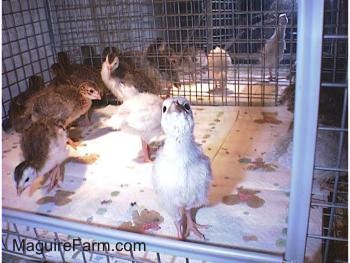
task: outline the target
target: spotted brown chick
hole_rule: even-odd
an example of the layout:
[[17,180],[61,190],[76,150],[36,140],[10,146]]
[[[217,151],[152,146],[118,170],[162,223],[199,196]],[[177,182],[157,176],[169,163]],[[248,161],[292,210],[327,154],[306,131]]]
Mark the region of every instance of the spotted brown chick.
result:
[[[67,127],[81,116],[87,113],[92,104],[92,100],[97,100],[101,99],[94,82],[86,81],[80,84],[78,88],[75,87],[69,84],[61,84],[59,88],[56,85],[50,86],[39,94],[27,102],[27,113],[32,116],[32,121],[34,122],[42,118],[49,118],[61,122],[66,129]],[[74,148],[77,146],[70,138],[68,141]]]
[[40,95],[35,97],[31,105],[28,105],[28,110],[31,111],[33,122],[44,117],[63,122],[64,127],[66,127],[82,115],[86,113],[91,106],[93,100],[97,100],[101,99],[99,92],[97,91],[96,84],[90,81],[84,81],[79,85],[78,89],[73,86],[68,84],[65,85],[61,84],[65,87],[50,86],[46,89]]
[[21,138],[21,147],[24,159],[21,163],[16,166],[14,173],[14,179],[16,186],[18,196],[27,188],[32,185],[34,180],[39,177],[48,174],[50,182],[48,188],[48,192],[52,190],[57,185],[59,181],[63,181],[63,174],[61,170],[61,164],[68,158],[69,152],[66,145],[67,137],[65,129],[52,119],[42,119],[37,122],[32,124],[29,128],[24,131]]
[[94,82],[99,93],[104,102],[105,102],[104,96],[107,90],[101,78],[100,71],[94,68],[89,65],[85,65],[81,64],[71,63],[68,56],[66,52],[58,52],[57,55],[58,64],[60,64],[64,70],[64,75],[62,79],[66,80],[68,79],[71,83],[77,87],[84,81],[90,81]]

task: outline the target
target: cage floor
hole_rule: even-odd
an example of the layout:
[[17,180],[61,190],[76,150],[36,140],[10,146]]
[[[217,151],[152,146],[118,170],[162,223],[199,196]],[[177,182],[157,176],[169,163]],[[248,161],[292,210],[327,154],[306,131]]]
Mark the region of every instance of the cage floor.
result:
[[[198,223],[212,225],[209,229],[203,231],[208,243],[255,249],[276,252],[281,252],[285,250],[290,179],[290,166],[278,162],[279,157],[274,154],[282,137],[287,133],[292,119],[292,114],[283,107],[262,107],[194,106],[195,125],[195,137],[211,160],[214,178],[210,189],[209,205],[198,210],[196,217]],[[14,183],[12,178],[14,167],[20,162],[19,135],[15,133],[3,134],[3,206],[43,214],[49,216],[72,219],[113,228],[119,228],[129,231],[175,238],[176,230],[172,220],[164,210],[159,206],[151,185],[151,172],[152,164],[140,162],[141,141],[138,137],[121,132],[113,132],[104,123],[118,106],[109,106],[95,112],[93,116],[94,124],[83,129],[82,134],[85,146],[80,146],[74,155],[94,154],[99,156],[97,160],[90,164],[79,164],[71,162],[66,164],[64,181],[60,188],[48,193],[42,182],[24,192],[21,197],[17,197]],[[316,234],[321,227],[321,211],[314,210],[311,215],[310,226]],[[321,244],[317,242],[308,249],[309,258],[313,258]],[[145,253],[141,256],[155,261],[155,254]],[[184,262],[174,257],[171,262]],[[52,261],[60,255],[51,254]],[[188,239],[197,240],[193,235]]]

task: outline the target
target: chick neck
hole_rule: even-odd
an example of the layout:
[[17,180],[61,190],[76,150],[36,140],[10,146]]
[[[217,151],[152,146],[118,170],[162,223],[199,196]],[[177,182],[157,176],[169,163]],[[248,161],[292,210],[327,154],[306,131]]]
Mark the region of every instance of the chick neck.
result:
[[108,69],[107,65],[107,61],[102,64],[101,76],[102,80],[105,84],[107,88],[111,91],[113,95],[117,97],[119,100],[123,101],[123,97],[120,90],[120,79],[118,78],[113,78],[112,76],[112,72]]
[[164,149],[167,150],[172,149],[176,151],[177,151],[180,149],[191,147],[193,145],[195,145],[195,141],[194,137],[192,133],[188,133],[190,134],[183,134],[176,136],[167,135],[164,144]]

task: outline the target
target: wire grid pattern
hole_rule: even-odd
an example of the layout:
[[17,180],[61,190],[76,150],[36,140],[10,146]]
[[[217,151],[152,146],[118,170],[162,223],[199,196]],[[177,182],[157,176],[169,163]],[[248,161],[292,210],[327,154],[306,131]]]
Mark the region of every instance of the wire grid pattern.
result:
[[50,80],[49,66],[54,62],[54,54],[50,37],[50,30],[47,22],[48,18],[47,11],[44,0],[37,1],[2,1],[2,8],[3,12],[2,21],[2,112],[3,110],[2,121],[8,117],[8,112],[11,99],[27,89],[27,79],[32,75],[37,74],[42,76],[45,82]]
[[[132,250],[128,251],[115,252],[104,250],[93,249],[92,251],[88,251],[82,247],[88,242],[92,244],[97,241],[78,237],[73,237],[79,241],[77,246],[75,246],[74,254],[67,253],[60,244],[67,243],[67,242],[73,244],[73,240],[67,240],[68,238],[72,238],[72,236],[31,226],[25,226],[12,222],[5,221],[7,222],[3,222],[2,239],[2,250],[9,255],[17,256],[28,259],[39,260],[42,262],[52,261],[53,260],[61,262],[95,262],[95,260],[108,263],[113,262],[130,262],[134,263],[149,262],[158,262],[156,263],[167,262],[161,260],[167,255],[149,251],[144,251],[143,254],[152,253],[153,257],[153,260],[147,259],[141,256],[136,256]],[[23,241],[27,244],[47,243],[44,247],[50,249],[48,250],[43,249],[43,253],[37,253],[39,249],[32,251],[24,249],[22,250],[18,250],[13,246],[14,238],[19,245]],[[26,234],[19,230],[19,229],[25,227],[26,229]],[[185,258],[186,262],[190,262],[189,258]],[[111,244],[109,248],[113,248],[113,244]],[[57,255],[53,258],[52,253]]]
[[320,99],[319,106],[318,138],[316,148],[320,148],[325,142],[320,138],[326,138],[321,135],[326,135],[330,138],[334,138],[334,147],[327,148],[328,154],[331,158],[328,164],[320,164],[316,157],[314,172],[314,176],[321,175],[325,178],[324,187],[329,193],[328,197],[323,200],[317,200],[315,195],[310,206],[322,208],[323,212],[323,226],[322,235],[317,235],[313,233],[308,233],[308,238],[322,239],[322,250],[323,262],[348,262],[348,228],[347,224],[348,220],[348,173],[347,152],[348,146],[347,142],[348,134],[347,110],[348,106],[347,62],[348,54],[348,12],[347,1],[338,0],[336,1],[325,1],[325,15],[322,63],[322,69]]
[[[3,70],[3,121],[8,118],[9,103],[18,93],[26,90],[28,77],[34,74],[43,75],[45,82],[50,80],[49,68],[55,61],[57,52],[66,51],[72,62],[83,63],[85,58],[80,47],[88,47],[90,64],[98,68],[101,64],[102,49],[109,46],[117,46],[122,52],[133,51],[132,56],[141,56],[147,47],[161,37],[176,54],[177,58],[190,48],[208,53],[215,47],[223,48],[228,52],[231,61],[227,69],[227,84],[230,88],[211,93],[213,86],[207,66],[207,57],[197,62],[200,69],[183,70],[183,65],[178,65],[181,89],[172,88],[171,95],[187,96],[193,104],[214,105],[276,105],[281,94],[281,89],[293,82],[296,41],[296,1],[256,0],[243,1],[235,0],[228,1],[218,0],[205,1],[201,0],[190,1],[176,0],[161,1],[157,0],[100,0],[65,0],[59,1],[42,0],[38,1],[4,1],[3,10],[3,49],[4,53]],[[260,61],[260,51],[267,39],[271,37],[277,27],[278,16],[285,12],[289,20],[285,35],[286,46],[281,63],[274,70],[275,79],[269,82],[264,61]],[[176,78],[169,67],[163,70],[170,72],[172,82]],[[195,81],[191,80],[191,74],[195,76]],[[165,55],[157,53],[158,58]]]

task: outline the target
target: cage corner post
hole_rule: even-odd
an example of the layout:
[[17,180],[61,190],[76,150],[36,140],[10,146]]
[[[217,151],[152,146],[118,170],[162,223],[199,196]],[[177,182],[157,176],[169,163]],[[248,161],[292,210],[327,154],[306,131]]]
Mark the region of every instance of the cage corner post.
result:
[[294,118],[293,145],[293,159],[292,168],[291,191],[289,207],[287,240],[285,258],[289,262],[304,262],[310,208],[312,184],[316,142],[318,111],[318,107],[320,88],[321,64],[323,29],[324,0],[302,0],[298,2],[298,21],[297,54],[296,93]]

